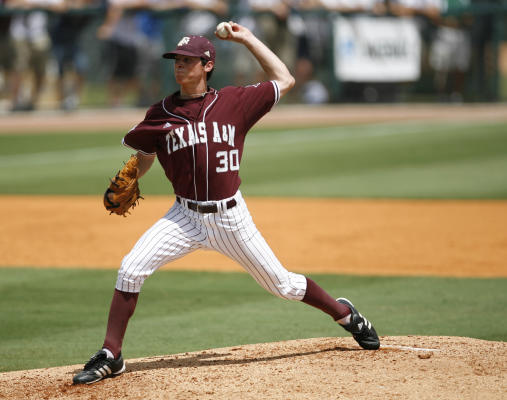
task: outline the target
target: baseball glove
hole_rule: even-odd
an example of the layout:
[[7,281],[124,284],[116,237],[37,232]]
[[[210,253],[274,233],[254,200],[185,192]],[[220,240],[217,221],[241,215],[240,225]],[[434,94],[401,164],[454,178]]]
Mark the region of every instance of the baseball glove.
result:
[[135,155],[131,155],[130,159],[126,162],[124,166],[110,182],[109,186],[104,194],[104,206],[111,213],[126,216],[130,209],[135,207],[141,198],[138,183],[138,160]]

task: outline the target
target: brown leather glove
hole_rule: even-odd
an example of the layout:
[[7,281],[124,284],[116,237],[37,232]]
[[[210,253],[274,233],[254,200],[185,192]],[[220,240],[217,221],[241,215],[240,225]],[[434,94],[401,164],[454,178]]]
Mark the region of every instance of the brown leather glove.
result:
[[111,181],[110,185],[104,194],[104,206],[111,213],[126,216],[130,209],[135,207],[141,198],[138,183],[138,160],[135,155],[131,155],[130,159],[126,162],[124,166]]

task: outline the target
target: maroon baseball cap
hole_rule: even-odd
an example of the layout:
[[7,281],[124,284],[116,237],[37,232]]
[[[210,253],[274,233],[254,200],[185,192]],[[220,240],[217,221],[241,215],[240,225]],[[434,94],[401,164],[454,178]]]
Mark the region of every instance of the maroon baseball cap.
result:
[[175,50],[163,54],[163,58],[174,59],[176,55],[183,55],[202,58],[207,61],[211,61],[215,62],[215,58],[216,52],[214,47],[212,43],[206,38],[202,36],[190,35],[182,38],[179,42]]

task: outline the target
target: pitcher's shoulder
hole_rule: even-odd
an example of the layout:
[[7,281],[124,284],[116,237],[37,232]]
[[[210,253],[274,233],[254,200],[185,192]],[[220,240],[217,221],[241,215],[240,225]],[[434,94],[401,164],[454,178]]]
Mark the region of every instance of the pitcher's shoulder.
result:
[[272,87],[272,83],[268,81],[266,82],[259,82],[242,86],[228,86],[224,87],[218,91],[218,94],[227,95],[236,95],[244,93],[248,93],[256,89],[260,89],[267,86]]
[[170,98],[170,96],[164,98],[148,107],[146,114],[145,119],[156,119],[165,115],[167,115],[167,111],[168,111],[173,108],[172,102]]

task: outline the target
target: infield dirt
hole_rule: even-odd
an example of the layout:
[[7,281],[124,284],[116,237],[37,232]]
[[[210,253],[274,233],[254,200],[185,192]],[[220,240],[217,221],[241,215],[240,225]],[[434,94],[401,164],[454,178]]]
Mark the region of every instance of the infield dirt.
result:
[[[248,198],[247,202],[257,226],[284,265],[290,270],[309,273],[338,273],[372,275],[397,275],[481,277],[507,277],[507,201],[424,201]],[[124,255],[129,251],[141,234],[163,215],[174,202],[174,197],[146,196],[127,218],[110,215],[104,210],[100,196],[79,197],[25,196],[0,196],[0,216],[5,230],[0,241],[0,266],[13,266],[107,268],[118,268]],[[219,253],[199,251],[163,267],[167,269],[242,271],[241,267]],[[312,213],[300,219],[301,211]]]

